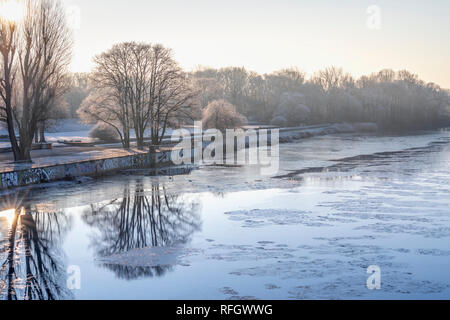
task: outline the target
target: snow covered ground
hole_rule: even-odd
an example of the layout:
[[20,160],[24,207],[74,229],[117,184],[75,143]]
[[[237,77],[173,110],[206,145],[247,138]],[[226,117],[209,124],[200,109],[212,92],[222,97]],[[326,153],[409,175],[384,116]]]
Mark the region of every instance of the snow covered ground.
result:
[[[56,125],[49,130],[51,132],[46,132],[46,137],[47,141],[57,144],[57,140],[84,140],[88,139],[88,135],[93,125],[85,125],[81,123],[76,119],[66,119],[58,121]],[[0,141],[0,148],[10,147],[10,142],[6,140],[4,141]],[[7,130],[4,126],[0,128],[0,136],[7,136],[8,134]]]
[[[363,123],[361,124],[342,124],[311,126],[280,129],[280,142],[284,143],[296,141],[315,136],[342,133],[354,133],[359,132],[361,133],[376,132],[377,128],[375,124],[368,123],[368,124]],[[46,134],[47,141],[52,143],[56,146],[60,146],[57,141],[65,140],[86,141],[90,141],[89,132],[93,126],[80,123],[78,119],[65,119],[57,122]],[[10,146],[10,144],[5,138],[4,141],[0,141],[0,148],[5,148]],[[6,128],[0,126],[0,136],[7,136],[8,134]],[[164,134],[169,138],[174,129],[168,128]],[[252,129],[259,128],[259,126],[247,126],[243,129]],[[183,128],[193,133],[195,129],[192,127]],[[131,130],[130,138],[135,138],[134,130]],[[149,136],[150,132],[146,135]]]
[[[59,298],[94,299],[290,299],[450,299],[450,206],[450,132],[442,131],[412,136],[374,136],[336,135],[316,137],[280,145],[280,172],[274,177],[260,176],[256,167],[204,167],[187,176],[161,177],[126,174],[88,181],[80,185],[64,182],[27,191],[27,202],[42,215],[48,215],[48,225],[40,225],[40,237],[51,237],[52,245],[48,251],[58,259],[63,284],[67,265],[77,265],[81,271],[83,287]],[[366,285],[368,277],[367,268],[373,264],[381,268],[381,290],[369,290]],[[0,231],[5,237],[9,228],[2,226],[0,218]],[[57,212],[58,222],[56,229],[52,212]]]

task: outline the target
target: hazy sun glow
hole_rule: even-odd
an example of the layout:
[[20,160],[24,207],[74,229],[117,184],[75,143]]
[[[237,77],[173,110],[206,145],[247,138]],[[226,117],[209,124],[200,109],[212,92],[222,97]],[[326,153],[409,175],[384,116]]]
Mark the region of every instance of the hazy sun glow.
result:
[[14,22],[19,20],[23,17],[24,13],[24,8],[23,4],[15,0],[10,0],[2,1],[0,0],[0,17],[9,21],[14,21]]

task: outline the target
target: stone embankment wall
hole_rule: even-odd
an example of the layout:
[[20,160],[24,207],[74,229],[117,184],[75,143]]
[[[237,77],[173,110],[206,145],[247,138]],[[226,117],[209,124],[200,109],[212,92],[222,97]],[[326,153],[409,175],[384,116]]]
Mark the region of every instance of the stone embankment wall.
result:
[[170,164],[170,154],[169,150],[158,152],[152,154],[148,153],[143,153],[111,158],[89,160],[38,167],[20,165],[0,173],[0,190],[29,185],[64,180],[72,180],[78,177],[87,176],[99,176],[127,169],[138,169],[155,167],[160,168]]

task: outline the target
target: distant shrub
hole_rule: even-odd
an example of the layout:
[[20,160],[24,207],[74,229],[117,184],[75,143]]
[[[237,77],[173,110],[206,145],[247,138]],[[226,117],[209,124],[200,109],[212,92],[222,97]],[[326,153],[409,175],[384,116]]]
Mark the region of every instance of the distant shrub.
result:
[[275,116],[271,121],[271,125],[276,126],[283,127],[287,126],[288,122],[285,117],[281,116]]
[[106,142],[114,142],[120,140],[120,137],[116,129],[111,126],[104,123],[99,123],[93,127],[89,133],[89,137],[91,138],[95,138]]
[[208,104],[206,108],[203,113],[203,118],[202,120],[204,128],[211,129],[213,128],[221,130],[230,129],[234,129],[242,126],[247,124],[247,118],[238,112],[237,111],[234,105],[231,104],[225,100],[215,100]]

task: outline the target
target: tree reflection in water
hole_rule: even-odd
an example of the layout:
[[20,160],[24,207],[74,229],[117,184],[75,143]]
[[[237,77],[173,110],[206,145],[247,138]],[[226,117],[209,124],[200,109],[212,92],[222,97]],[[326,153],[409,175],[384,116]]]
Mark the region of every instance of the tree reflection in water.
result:
[[19,209],[11,209],[8,218],[3,217],[0,221],[2,236],[0,240],[0,295],[2,299],[15,300],[42,300],[67,299],[72,297],[66,286],[66,269],[62,261],[63,255],[60,248],[61,238],[71,228],[71,219],[61,212],[42,212],[28,205]]
[[[99,233],[94,236],[91,243],[99,257],[105,257],[137,249],[152,247],[167,247],[181,245],[187,243],[194,232],[200,230],[201,224],[199,213],[199,202],[190,198],[168,193],[164,186],[156,182],[152,184],[151,190],[146,190],[139,180],[133,187],[129,185],[124,189],[123,198],[116,199],[107,203],[93,204],[90,210],[84,213],[83,219],[89,226],[97,228]],[[128,280],[146,277],[160,276],[172,268],[169,266],[142,266],[140,267],[114,264],[104,264],[104,266],[115,273],[117,277]]]

